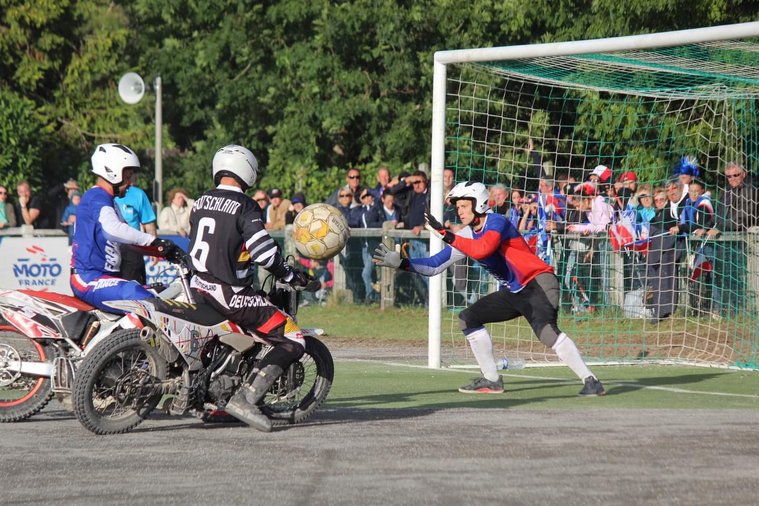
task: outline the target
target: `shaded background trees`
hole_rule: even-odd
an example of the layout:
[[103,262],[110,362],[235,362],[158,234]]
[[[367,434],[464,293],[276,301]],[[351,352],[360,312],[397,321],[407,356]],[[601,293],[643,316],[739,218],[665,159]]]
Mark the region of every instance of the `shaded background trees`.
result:
[[396,172],[429,159],[432,59],[434,51],[466,47],[493,46],[626,35],[754,20],[757,10],[756,1],[668,0],[631,0],[623,4],[610,0],[530,0],[457,2],[452,0],[330,2],[325,0],[231,1],[138,0],[131,2],[44,0],[0,0],[0,183],[9,185],[28,177],[36,187],[73,176],[89,183],[88,164],[93,145],[103,142],[122,142],[136,148],[146,169],[142,187],[152,178],[154,110],[150,89],[141,103],[131,106],[118,100],[117,79],[128,70],[140,73],[149,85],[158,74],[163,80],[164,189],[180,183],[195,194],[210,186],[210,160],[219,146],[233,142],[249,146],[261,160],[263,187],[279,186],[287,192],[306,189],[311,200],[323,198],[339,183],[346,167],[388,165]]

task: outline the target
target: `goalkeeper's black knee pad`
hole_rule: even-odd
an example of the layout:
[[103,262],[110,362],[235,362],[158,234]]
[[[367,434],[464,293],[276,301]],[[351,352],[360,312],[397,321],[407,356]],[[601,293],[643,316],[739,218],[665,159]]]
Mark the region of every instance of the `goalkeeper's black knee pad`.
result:
[[560,331],[555,321],[553,322],[537,322],[532,326],[533,330],[541,343],[548,347],[552,347],[557,340],[560,333]]
[[481,321],[476,316],[473,311],[468,308],[462,311],[459,315],[459,326],[462,331],[473,328],[481,327],[482,325]]

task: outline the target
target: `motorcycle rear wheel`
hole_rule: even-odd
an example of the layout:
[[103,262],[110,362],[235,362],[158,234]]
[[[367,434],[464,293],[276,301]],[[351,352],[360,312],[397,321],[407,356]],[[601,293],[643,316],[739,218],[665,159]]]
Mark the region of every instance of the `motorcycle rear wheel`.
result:
[[30,417],[42,410],[53,397],[52,387],[50,378],[46,377],[31,376],[8,370],[5,362],[20,361],[46,362],[50,353],[37,341],[29,338],[10,326],[0,326],[0,422],[16,422]]
[[165,360],[144,341],[140,338],[138,330],[132,329],[116,332],[97,345],[82,363],[78,371],[72,394],[75,415],[82,425],[95,434],[104,435],[128,432],[142,422],[157,405],[162,397],[160,393],[156,394],[152,386],[166,378],[167,366]]
[[334,378],[334,365],[332,357],[326,345],[314,337],[305,336],[305,352],[301,359],[290,366],[275,383],[264,398],[260,407],[261,411],[271,419],[273,426],[281,426],[301,423],[311,416],[327,397]]

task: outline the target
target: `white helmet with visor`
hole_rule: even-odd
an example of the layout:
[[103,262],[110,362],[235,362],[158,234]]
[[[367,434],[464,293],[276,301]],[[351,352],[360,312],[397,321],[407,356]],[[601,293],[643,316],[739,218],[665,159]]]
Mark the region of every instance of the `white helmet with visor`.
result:
[[123,174],[124,170],[130,168],[137,171],[140,167],[140,163],[138,158],[134,151],[124,145],[118,144],[102,144],[97,146],[91,158],[92,172],[101,177],[114,186],[118,186],[122,184],[124,180]]
[[455,205],[456,201],[460,199],[467,199],[472,201],[474,213],[480,215],[484,214],[490,211],[489,198],[489,193],[485,185],[479,182],[469,181],[458,183],[449,191],[447,198]]

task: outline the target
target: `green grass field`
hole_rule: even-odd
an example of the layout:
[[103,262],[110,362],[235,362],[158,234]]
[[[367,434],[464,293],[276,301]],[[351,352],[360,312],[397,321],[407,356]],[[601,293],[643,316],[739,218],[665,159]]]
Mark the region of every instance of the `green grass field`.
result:
[[[342,407],[388,409],[421,408],[435,409],[460,407],[532,409],[583,409],[592,408],[759,409],[759,372],[698,367],[642,365],[638,366],[594,366],[593,370],[605,384],[608,394],[602,398],[577,398],[580,384],[567,367],[529,368],[504,374],[507,392],[501,395],[470,395],[458,393],[457,389],[478,374],[478,370],[450,369],[433,370],[405,363],[399,364],[368,360],[339,360],[336,365],[335,381],[327,405],[334,408]],[[354,340],[364,345],[393,346],[393,342],[404,341],[425,345],[427,338],[427,313],[421,308],[392,308],[384,311],[375,306],[360,306],[331,304],[325,307],[304,307],[299,314],[301,324],[326,328],[330,336],[339,336],[343,342]]]
[[426,409],[459,408],[570,409],[605,408],[732,409],[759,409],[759,373],[748,371],[734,371],[712,368],[669,366],[611,366],[595,367],[594,371],[605,384],[607,395],[600,398],[579,398],[580,383],[566,367],[528,368],[503,375],[507,391],[499,395],[475,395],[458,393],[457,388],[476,375],[479,371],[455,369],[432,370],[421,367],[365,361],[341,360],[336,363],[335,381],[327,403],[328,408],[363,408],[388,409],[421,408]]
[[298,313],[299,322],[306,327],[313,326],[326,329],[330,335],[365,339],[369,338],[381,341],[394,341],[398,340],[426,342],[427,338],[427,312],[422,308],[411,307],[393,308],[382,310],[376,305],[359,305],[330,303],[326,306],[307,306],[300,309]]

